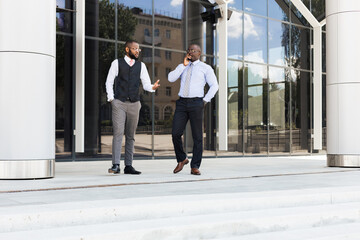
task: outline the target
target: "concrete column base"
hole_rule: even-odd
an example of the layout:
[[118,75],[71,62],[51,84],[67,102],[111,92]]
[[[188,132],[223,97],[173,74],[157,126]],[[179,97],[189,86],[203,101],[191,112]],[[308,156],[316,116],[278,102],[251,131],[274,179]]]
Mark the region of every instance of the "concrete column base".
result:
[[327,166],[332,167],[360,167],[360,155],[349,155],[331,154],[327,154]]
[[55,171],[55,159],[49,160],[0,160],[0,179],[33,179],[50,178],[54,177]]

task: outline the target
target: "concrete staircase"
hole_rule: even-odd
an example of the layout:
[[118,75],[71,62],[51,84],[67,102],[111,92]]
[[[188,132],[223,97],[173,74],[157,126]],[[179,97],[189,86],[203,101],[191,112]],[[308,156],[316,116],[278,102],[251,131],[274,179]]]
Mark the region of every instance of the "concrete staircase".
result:
[[98,240],[109,239],[150,239],[226,239],[233,240],[237,239],[246,240],[296,240],[329,240],[360,239],[360,187],[347,187],[345,188],[325,188],[317,189],[221,194],[186,195],[92,201],[88,201],[8,207],[0,207],[0,239],[8,240],[19,239],[41,240],[58,239]]

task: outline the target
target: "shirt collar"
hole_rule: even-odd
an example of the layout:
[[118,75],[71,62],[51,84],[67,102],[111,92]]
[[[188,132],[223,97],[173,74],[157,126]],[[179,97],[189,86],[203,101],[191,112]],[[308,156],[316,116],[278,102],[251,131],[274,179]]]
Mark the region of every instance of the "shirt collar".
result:
[[194,65],[195,65],[199,63],[201,61],[199,59],[193,62],[190,63]]
[[[129,65],[131,58],[126,55],[125,54],[124,60],[125,58],[125,60]],[[134,61],[136,61],[135,58]]]

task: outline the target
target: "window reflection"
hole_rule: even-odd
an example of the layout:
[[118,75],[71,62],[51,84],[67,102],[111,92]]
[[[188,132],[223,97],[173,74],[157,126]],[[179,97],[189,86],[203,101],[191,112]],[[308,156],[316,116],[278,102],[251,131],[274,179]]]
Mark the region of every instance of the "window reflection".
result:
[[289,21],[289,16],[288,18],[289,12],[289,1],[287,0],[268,0],[269,8],[269,17],[272,18],[284,21]]
[[245,60],[262,63],[267,63],[267,23],[266,19],[250,15],[245,13],[244,18],[244,56]]
[[[152,21],[152,1],[144,0],[138,0],[134,1],[126,0],[118,0],[118,26],[117,30],[118,40],[126,41],[130,39],[135,39],[141,44],[147,44],[151,45]],[[148,33],[144,34],[146,30]]]
[[182,50],[185,48],[184,43],[184,26],[183,24],[184,20],[183,11],[184,3],[185,2],[181,1],[154,0],[155,12],[155,31],[154,42],[155,46],[159,46],[170,49],[175,49]]
[[243,33],[242,29],[243,23],[243,14],[238,12],[234,11],[231,16],[230,20],[228,22],[228,56],[229,58],[238,59],[242,59],[242,53],[243,55],[242,48],[242,38]]
[[263,16],[267,16],[267,0],[244,0],[244,11],[245,11],[257,14]]
[[311,45],[310,42],[310,29],[306,28],[304,28],[292,25],[290,34],[291,38],[291,54],[292,52],[291,58],[292,66],[295,68],[300,68],[308,70],[310,69],[310,51],[309,46]]
[[242,10],[243,8],[243,1],[241,0],[233,0],[228,3],[228,7],[231,8],[239,10]]
[[284,66],[288,66],[290,65],[289,50],[289,35],[290,37],[289,29],[289,25],[285,23],[274,21],[269,20],[269,64]]
[[310,123],[311,119],[310,106],[310,73],[302,71],[295,70],[291,70],[290,78],[291,82],[291,92],[290,90],[291,98],[291,123],[292,135],[291,139],[292,143],[292,152],[297,153],[305,153],[310,152],[311,140],[311,134]]
[[243,108],[242,104],[243,94],[243,71],[242,62],[228,61],[228,120],[229,124],[228,139],[228,150],[242,152],[243,148],[242,144],[243,144],[242,138],[243,134],[242,127],[243,129]]
[[289,85],[286,81],[286,70],[282,68],[269,67],[269,84],[268,88],[269,100],[269,122],[268,126],[269,132],[269,152],[289,152],[290,148],[289,109],[289,105],[290,101],[289,96]]
[[267,79],[267,75],[266,66],[259,65],[253,64],[246,64],[244,69],[245,73],[244,102],[244,118],[245,136],[244,141],[245,149],[245,153],[258,154],[267,152],[267,99],[267,95],[264,87],[264,83],[266,86]]

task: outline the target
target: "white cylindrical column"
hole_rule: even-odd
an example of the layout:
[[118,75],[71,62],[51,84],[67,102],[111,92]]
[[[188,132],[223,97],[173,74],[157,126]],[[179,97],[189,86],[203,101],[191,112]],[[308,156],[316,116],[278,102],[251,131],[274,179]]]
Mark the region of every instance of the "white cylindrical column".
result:
[[359,139],[360,129],[360,111],[357,109],[360,104],[360,77],[358,73],[360,66],[359,55],[360,57],[360,47],[359,43],[360,37],[360,28],[357,27],[360,20],[360,1],[356,0],[327,0],[326,3],[326,42],[327,84],[326,88],[327,92],[327,154],[328,166],[353,167],[360,167],[360,143]]
[[56,0],[39,0],[35,1],[21,0],[0,0],[0,114],[0,179],[24,179],[45,178],[54,177],[55,141],[55,63],[56,41]]

